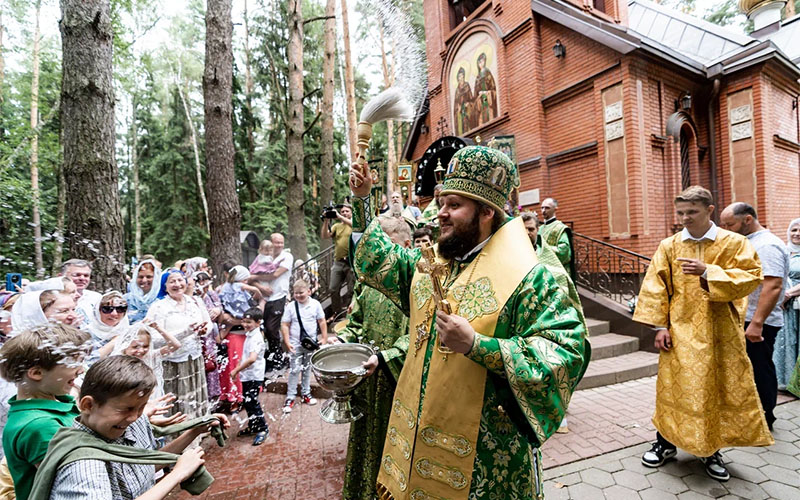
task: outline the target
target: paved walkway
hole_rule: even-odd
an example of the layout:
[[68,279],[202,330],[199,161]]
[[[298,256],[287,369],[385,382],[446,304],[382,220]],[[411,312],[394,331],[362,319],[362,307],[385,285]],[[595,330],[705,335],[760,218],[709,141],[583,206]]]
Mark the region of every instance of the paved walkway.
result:
[[[800,499],[800,400],[778,406],[774,446],[768,448],[738,449],[725,453],[733,478],[725,485],[708,478],[698,461],[680,452],[677,460],[656,471],[641,466],[639,460],[655,433],[650,420],[654,408],[655,378],[650,377],[616,385],[579,391],[574,394],[569,413],[569,434],[555,434],[543,447],[547,500],[572,498],[577,500],[606,499],[610,500],[695,498]],[[297,405],[290,415],[282,415],[283,394],[266,393],[260,396],[270,424],[270,435],[266,443],[258,447],[251,446],[252,438],[232,438],[223,450],[210,441],[205,442],[207,466],[217,480],[200,498],[206,500],[263,499],[274,500],[340,500],[349,426],[325,424],[318,416],[318,406]],[[173,492],[170,498],[190,499],[187,493]],[[234,437],[241,422],[235,422],[230,434]],[[792,398],[781,396],[779,402],[786,402]]]
[[701,499],[711,498],[761,500],[765,499],[788,500],[800,500],[800,405],[800,401],[793,401],[778,406],[774,433],[775,445],[765,448],[739,448],[722,451],[732,477],[728,482],[721,483],[708,477],[701,463],[694,457],[679,451],[677,458],[658,469],[651,469],[641,465],[640,457],[651,445],[643,444],[599,456],[546,470],[545,500],[575,499],[580,500],[618,500],[637,499],[646,500]]

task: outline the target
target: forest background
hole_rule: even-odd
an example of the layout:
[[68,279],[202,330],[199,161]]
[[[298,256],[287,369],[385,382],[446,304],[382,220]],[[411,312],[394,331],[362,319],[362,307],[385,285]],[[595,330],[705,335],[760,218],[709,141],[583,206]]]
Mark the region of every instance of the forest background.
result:
[[[263,237],[272,232],[288,233],[297,259],[314,254],[330,243],[319,241],[320,211],[329,201],[341,202],[348,193],[346,176],[353,146],[348,139],[348,96],[358,112],[366,101],[394,81],[397,44],[388,34],[376,8],[377,0],[303,0],[301,18],[302,118],[298,122],[303,133],[292,143],[290,44],[297,0],[233,0],[233,39],[232,126],[234,149],[235,192],[241,211],[241,230],[253,230]],[[207,6],[204,0],[111,0],[110,11],[113,52],[114,147],[125,260],[150,252],[167,265],[179,258],[212,254],[207,193],[216,187],[206,185],[206,135],[203,80]],[[67,201],[72,188],[65,180],[62,116],[62,41],[57,24],[61,14],[57,0],[0,0],[0,276],[17,271],[30,278],[54,273],[71,250],[64,243],[71,216]],[[736,0],[664,0],[665,4],[746,33],[751,28],[738,12]],[[393,166],[403,147],[409,124],[377,124],[370,154]],[[324,84],[325,27],[335,4],[332,124],[325,120]],[[423,0],[379,0],[401,10],[408,20],[408,33],[424,54]],[[289,143],[302,144],[302,192],[291,192]],[[349,14],[354,80],[348,86],[341,8]],[[332,192],[328,195],[325,162],[325,147],[332,149]],[[290,227],[292,198],[303,219]],[[82,245],[100,251],[98,242],[82,241]],[[332,141],[324,137],[324,129],[333,129]],[[97,213],[97,219],[114,215]]]

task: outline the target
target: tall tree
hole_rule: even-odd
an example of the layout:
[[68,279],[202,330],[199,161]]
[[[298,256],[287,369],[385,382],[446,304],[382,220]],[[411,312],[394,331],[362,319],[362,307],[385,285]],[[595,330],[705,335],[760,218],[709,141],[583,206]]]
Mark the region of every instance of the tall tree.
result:
[[349,18],[348,11],[347,0],[341,0],[342,31],[345,67],[345,76],[344,74],[348,141],[350,149],[350,156],[351,160],[355,158],[357,151],[357,123],[355,93],[355,81],[350,42]]
[[40,205],[39,174],[38,164],[39,158],[38,118],[39,112],[39,72],[40,42],[40,22],[41,0],[36,0],[34,7],[34,28],[32,62],[31,99],[30,112],[30,125],[32,130],[30,156],[31,185],[32,199],[32,221],[34,236],[34,259],[37,278],[42,278],[45,273],[42,252],[42,236],[40,214]]
[[141,208],[141,195],[139,174],[138,147],[138,138],[137,115],[138,97],[135,90],[131,97],[131,112],[132,112],[130,129],[131,141],[131,166],[133,178],[134,204],[134,251],[137,259],[141,258],[142,253]]
[[233,70],[231,0],[208,0],[205,18],[206,23],[205,66],[203,77],[205,128],[205,144],[209,213],[211,245],[210,252],[212,262],[219,276],[226,261],[242,261],[239,237],[241,214],[235,184],[232,118],[232,96]]
[[322,153],[320,167],[320,198],[323,203],[333,202],[334,170],[334,128],[333,111],[335,87],[334,82],[335,58],[335,39],[336,23],[335,16],[336,0],[327,0],[325,10],[324,43],[322,112],[322,137],[321,143]]
[[[387,136],[387,194],[397,189],[394,187],[395,167],[397,159],[394,132],[394,120],[386,120]],[[390,66],[387,54],[385,41],[383,24],[380,18],[378,21],[382,68],[384,87],[388,88],[394,84],[394,52],[392,52],[392,61]]]
[[287,58],[289,69],[289,98],[287,128],[287,150],[288,164],[286,205],[287,203],[288,242],[294,256],[302,259],[306,259],[307,251],[304,222],[304,150],[303,146],[304,120],[303,98],[304,94],[303,67],[303,33],[304,23],[302,9],[302,0],[288,0],[289,26],[289,37],[287,49]]
[[199,195],[203,208],[203,212],[206,228],[210,232],[210,227],[208,203],[205,193],[202,175],[202,171],[197,134],[192,115],[189,102],[184,87],[185,83],[181,81],[180,70],[175,82],[179,96],[181,100],[191,134],[191,140],[194,156],[196,183],[197,181]]
[[110,0],[61,0],[61,23],[63,64],[62,73],[61,110],[68,222],[68,232],[71,257],[88,259],[94,262],[94,287],[101,290],[112,288],[120,290],[125,287],[123,229],[119,202],[118,175],[115,152],[114,92],[112,74],[112,36],[110,12]]

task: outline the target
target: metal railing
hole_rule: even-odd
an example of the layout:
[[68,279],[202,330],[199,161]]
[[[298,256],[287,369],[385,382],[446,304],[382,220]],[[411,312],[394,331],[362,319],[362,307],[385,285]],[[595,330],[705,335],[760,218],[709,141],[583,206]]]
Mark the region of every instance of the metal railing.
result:
[[631,303],[637,296],[645,274],[650,263],[651,259],[645,256],[605,242],[573,232],[573,249],[575,253],[577,284],[595,293],[606,297],[626,307],[630,307]]
[[292,286],[297,279],[302,279],[308,282],[310,286],[312,294],[322,303],[331,295],[329,288],[330,277],[334,259],[334,245],[329,246],[300,265],[294,267],[290,282],[290,291]]

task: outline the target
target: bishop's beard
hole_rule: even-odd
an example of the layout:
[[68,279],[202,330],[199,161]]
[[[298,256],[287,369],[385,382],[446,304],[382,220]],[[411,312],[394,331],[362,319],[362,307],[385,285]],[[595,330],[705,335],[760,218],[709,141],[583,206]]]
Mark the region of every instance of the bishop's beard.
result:
[[454,223],[453,228],[450,234],[446,236],[441,236],[438,241],[438,253],[440,257],[450,260],[454,258],[463,256],[473,249],[480,243],[479,238],[480,238],[479,211],[475,210],[472,219],[466,223]]

